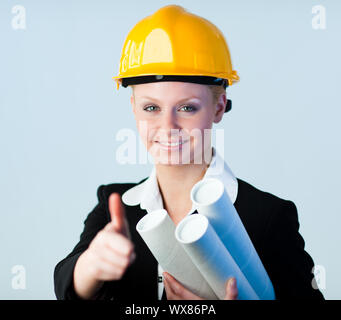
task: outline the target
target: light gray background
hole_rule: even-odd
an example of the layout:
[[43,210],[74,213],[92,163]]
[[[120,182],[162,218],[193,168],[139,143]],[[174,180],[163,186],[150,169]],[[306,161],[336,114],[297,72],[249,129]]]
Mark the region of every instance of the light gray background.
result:
[[[341,162],[340,141],[340,60],[341,2],[336,0],[298,1],[226,1],[114,1],[0,0],[0,196],[0,285],[0,299],[55,299],[53,287],[53,272],[55,264],[68,254],[77,242],[87,215],[97,203],[96,190],[100,184],[115,182],[136,182],[149,174],[152,165],[118,165],[114,154],[121,142],[114,139],[119,129],[136,127],[129,105],[130,88],[117,91],[111,77],[117,73],[121,49],[126,34],[136,22],[167,4],[179,4],[196,14],[203,16],[218,26],[224,34],[230,47],[234,66],[241,78],[240,82],[227,90],[233,102],[233,109],[216,128],[225,128],[225,159],[236,175],[261,189],[295,202],[299,211],[300,231],[306,242],[306,249],[318,265],[322,265],[326,271],[326,289],[322,291],[327,299],[341,299],[340,258],[340,202],[341,176],[339,166]],[[26,30],[12,29],[12,7],[17,4],[26,7]],[[26,290],[13,289],[11,268],[21,264],[26,270]],[[323,5],[326,10],[326,30],[312,29],[313,5]]]

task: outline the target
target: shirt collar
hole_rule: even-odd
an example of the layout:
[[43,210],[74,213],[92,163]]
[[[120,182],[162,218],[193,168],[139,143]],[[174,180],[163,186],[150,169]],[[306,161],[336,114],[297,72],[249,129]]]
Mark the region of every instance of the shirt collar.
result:
[[[160,193],[156,175],[155,165],[148,179],[128,190],[122,195],[122,200],[126,205],[133,206],[140,205],[141,209],[145,210],[149,213],[155,210],[164,208],[162,198]],[[213,146],[213,153],[211,162],[202,179],[211,178],[216,178],[222,181],[233,204],[237,198],[238,186],[238,181],[231,170],[223,159],[219,154]],[[194,213],[195,209],[192,205],[192,207],[191,211],[188,214]]]

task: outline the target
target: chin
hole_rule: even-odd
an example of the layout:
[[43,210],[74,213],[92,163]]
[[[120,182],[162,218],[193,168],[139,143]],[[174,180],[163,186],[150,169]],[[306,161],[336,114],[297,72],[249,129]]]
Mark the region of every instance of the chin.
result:
[[180,153],[172,153],[164,154],[160,153],[162,154],[152,155],[155,163],[164,165],[175,166],[182,166],[192,164],[202,164],[203,161],[201,160],[202,158],[201,156],[197,156],[198,161],[195,161],[194,153],[183,155]]

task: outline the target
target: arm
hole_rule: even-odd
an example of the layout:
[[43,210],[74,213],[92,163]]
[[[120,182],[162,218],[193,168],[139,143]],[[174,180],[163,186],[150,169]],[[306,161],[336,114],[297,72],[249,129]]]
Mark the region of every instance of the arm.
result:
[[277,299],[324,299],[320,291],[313,288],[312,283],[313,277],[312,270],[314,263],[309,254],[304,250],[305,244],[304,240],[298,231],[299,225],[297,211],[295,204],[290,201],[284,201],[280,208],[272,213],[265,232],[263,242],[264,254],[262,260],[265,267],[273,284]]
[[[71,254],[58,264],[55,269],[55,291],[58,299],[79,299],[111,298],[106,293],[105,287],[106,281],[120,280],[131,262],[133,253],[133,245],[129,238],[128,224],[125,218],[124,209],[122,205],[118,194],[112,193],[106,201],[102,185],[98,190],[99,203],[93,211],[88,216],[85,222],[85,226],[79,242]],[[109,215],[106,208],[107,201],[109,205]]]
[[103,193],[104,186],[102,184],[97,191],[97,196],[99,201],[95,208],[91,211],[84,222],[84,228],[79,241],[70,254],[57,264],[54,271],[54,282],[55,292],[57,299],[67,300],[70,299],[79,299],[74,290],[73,285],[73,274],[74,268],[79,257],[88,247],[90,243],[95,236],[110,220],[105,208],[105,203]]

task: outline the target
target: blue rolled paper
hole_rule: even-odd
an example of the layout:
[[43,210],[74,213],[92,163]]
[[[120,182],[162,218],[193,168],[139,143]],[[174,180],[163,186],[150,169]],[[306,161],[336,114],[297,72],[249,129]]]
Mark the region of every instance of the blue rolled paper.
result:
[[226,191],[223,183],[219,179],[211,178],[207,178],[200,181],[194,185],[191,191],[191,199],[198,212],[206,217],[220,239],[258,296],[262,300],[271,300],[275,299],[275,295],[272,283],[259,257],[239,216]]

